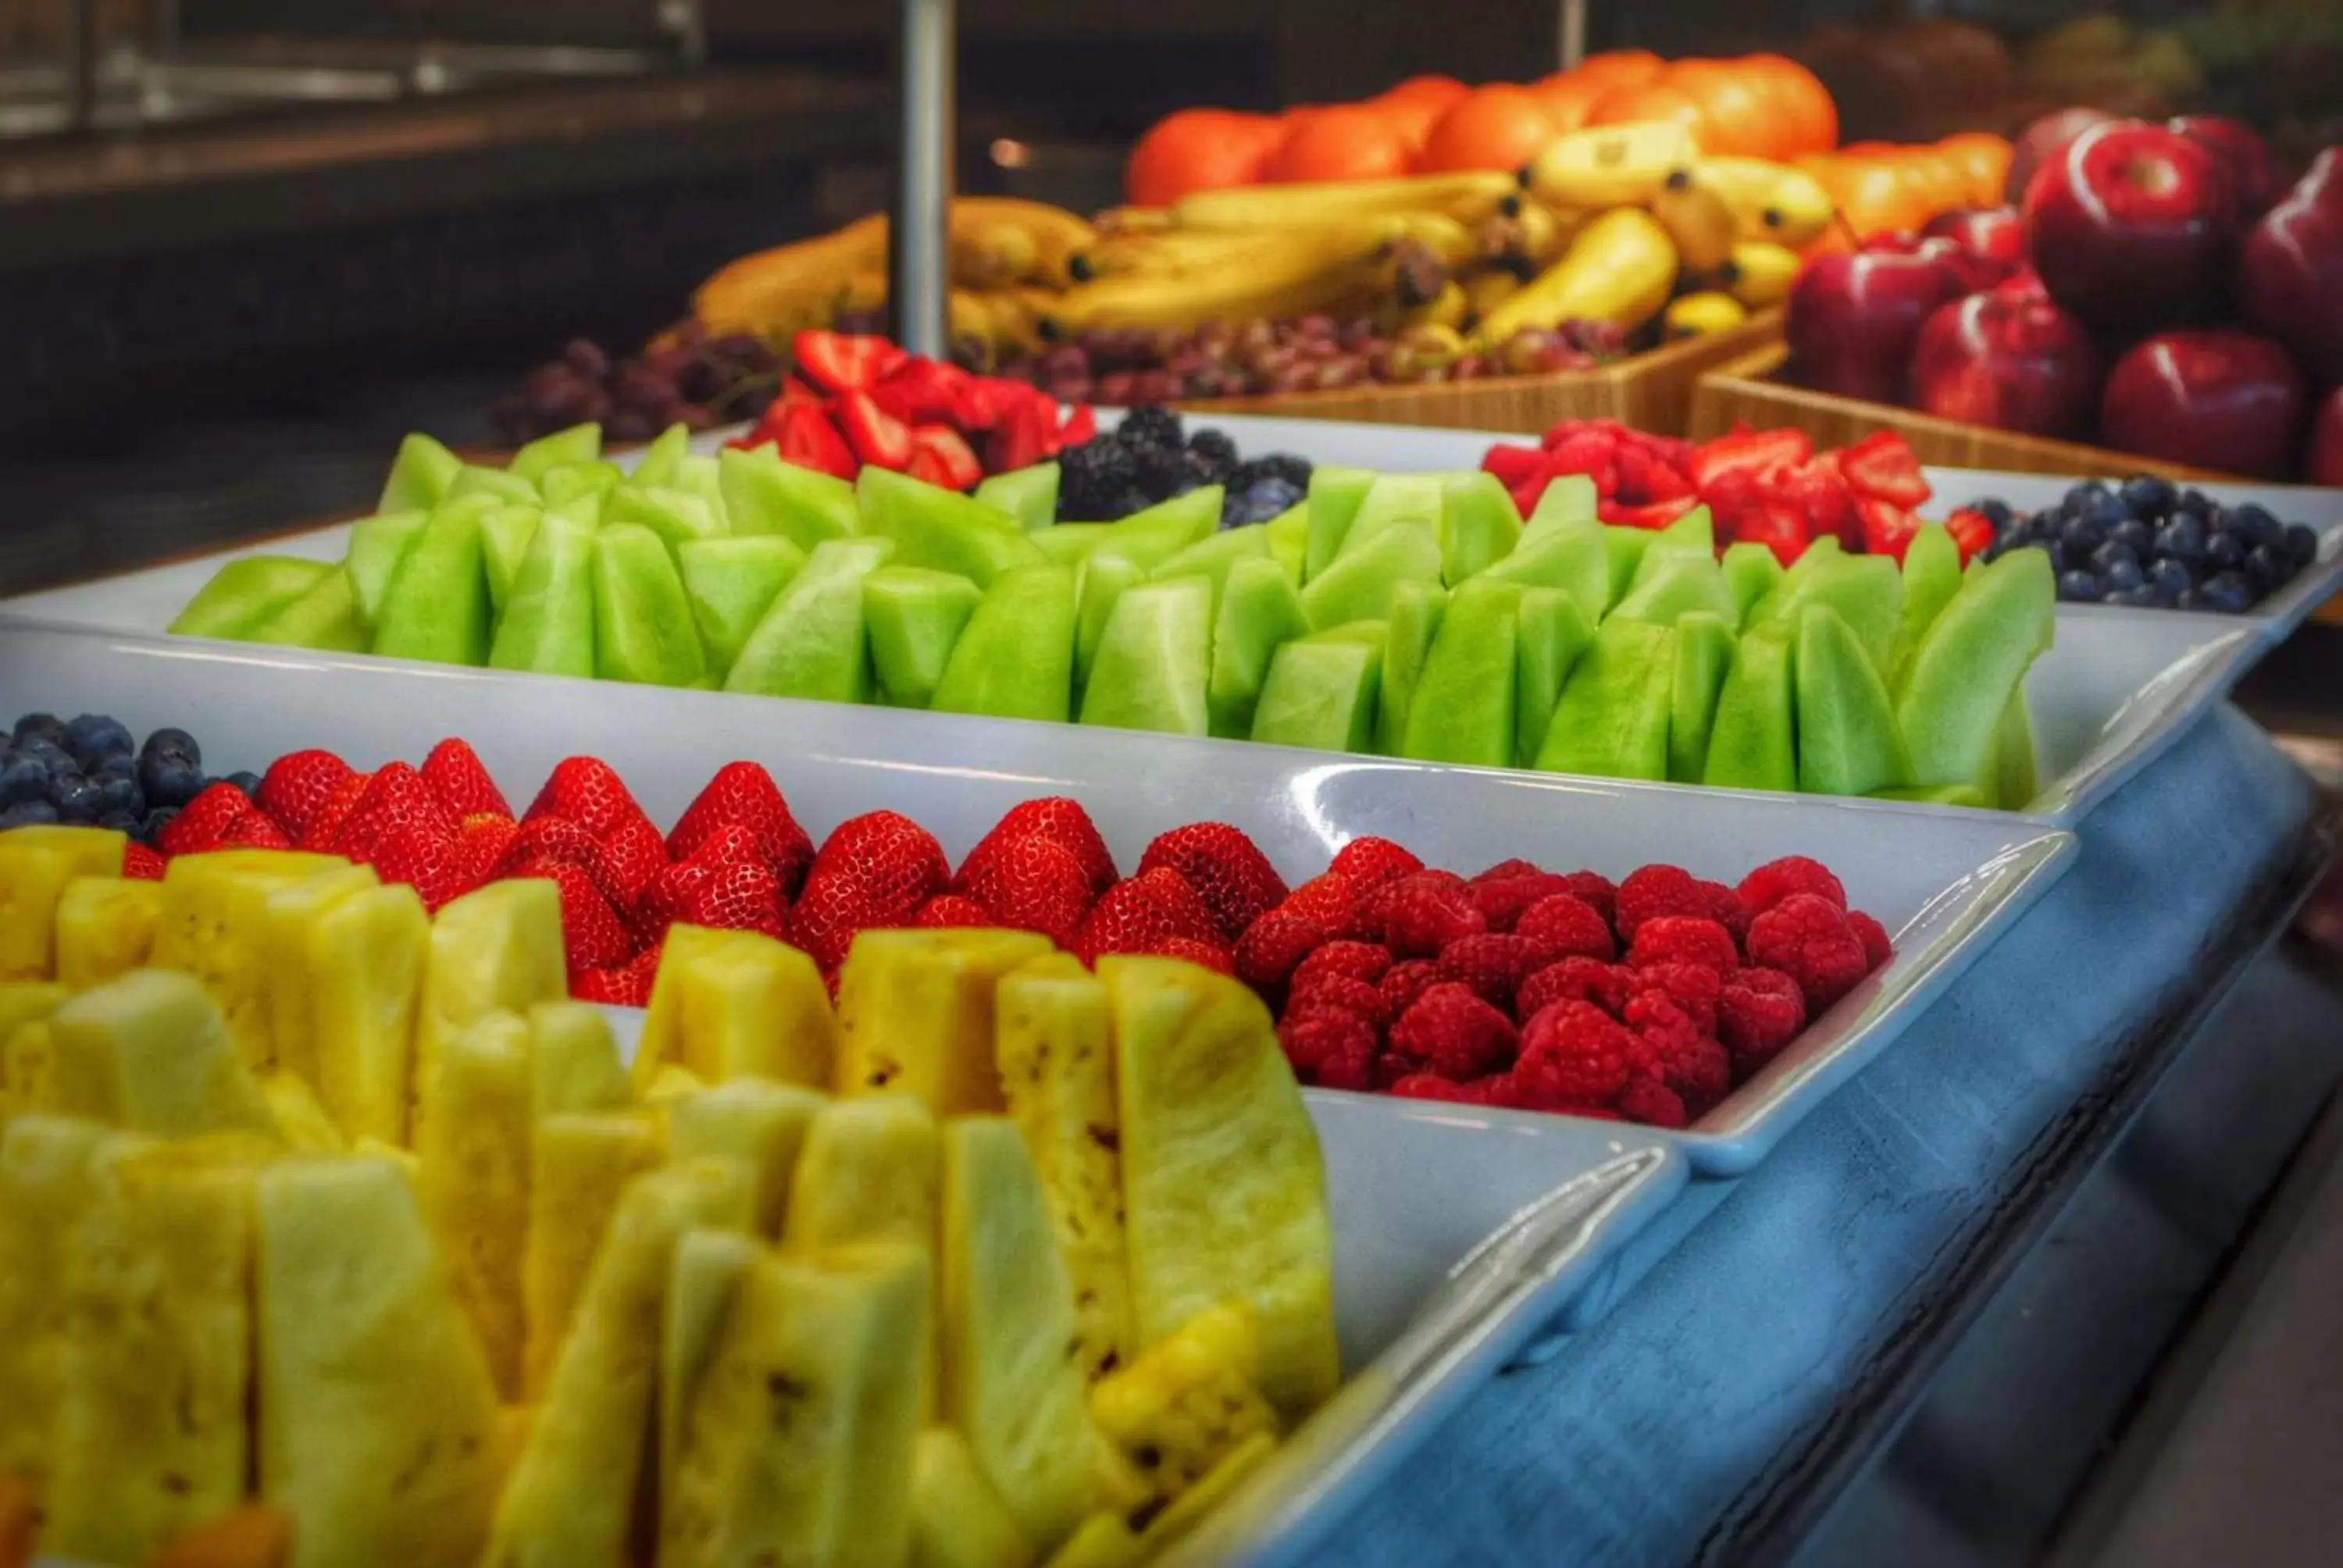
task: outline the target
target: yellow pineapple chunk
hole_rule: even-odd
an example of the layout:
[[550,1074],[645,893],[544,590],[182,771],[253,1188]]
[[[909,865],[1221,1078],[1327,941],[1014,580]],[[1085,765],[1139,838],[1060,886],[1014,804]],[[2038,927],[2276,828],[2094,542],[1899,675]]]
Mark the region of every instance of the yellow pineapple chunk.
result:
[[996,1000],[996,1057],[1010,1111],[1041,1176],[1053,1230],[1071,1278],[1084,1371],[1092,1380],[1130,1359],[1129,1297],[1111,1020],[1105,988],[1071,954],[1056,953],[1034,960],[1001,980]]
[[117,831],[85,827],[29,826],[0,832],[0,980],[42,980],[55,978],[54,930],[57,901],[66,886],[79,877],[120,877],[126,836]]
[[482,1342],[498,1392],[508,1400],[519,1398],[526,1339],[522,1277],[529,1206],[531,1145],[529,1031],[523,1020],[510,1013],[491,1013],[444,1042],[430,1109],[419,1130],[417,1195],[426,1221],[447,1261],[454,1294]]
[[558,1113],[615,1111],[629,1106],[634,1096],[606,1015],[593,1004],[565,1000],[536,1004],[527,1012],[533,1043],[533,1113],[538,1121]]
[[927,1310],[930,1283],[926,1260],[911,1249],[890,1246],[809,1261],[769,1256],[753,1261],[738,1285],[713,1353],[692,1394],[678,1460],[665,1488],[659,1559],[662,1568],[698,1568],[704,1564],[797,1563],[877,1568],[902,1563],[908,1550],[912,1452],[917,1429],[917,1382],[905,1352]]
[[56,903],[55,933],[55,958],[58,980],[74,990],[88,990],[148,961],[162,911],[163,889],[153,880],[131,880],[112,877],[80,877],[66,885]]
[[765,1250],[753,1236],[736,1231],[697,1229],[688,1231],[676,1245],[668,1288],[660,1342],[658,1475],[663,1489],[679,1471],[689,1416],[743,1279]]
[[697,1225],[746,1229],[749,1207],[747,1181],[738,1170],[719,1162],[697,1162],[639,1177],[631,1183],[618,1207],[543,1399],[498,1506],[484,1568],[558,1567],[624,1562],[659,1361],[666,1292],[678,1241]]
[[822,1089],[830,1083],[839,1028],[821,974],[807,954],[762,933],[677,925],[669,930],[634,1062],[634,1082],[646,1090],[661,1067],[676,1062],[713,1084],[749,1075]]
[[558,885],[543,878],[496,881],[447,903],[432,923],[416,1031],[413,1096],[420,1116],[428,1119],[440,1053],[447,1042],[488,1015],[501,1011],[523,1018],[538,1003],[566,1000],[568,994]]
[[1232,1303],[1205,1310],[1129,1365],[1101,1381],[1091,1393],[1091,1410],[1101,1433],[1119,1446],[1162,1497],[1175,1496],[1199,1482],[1237,1446],[1259,1433],[1277,1434],[1277,1418],[1259,1392],[1260,1340],[1249,1309]]
[[310,1153],[340,1153],[346,1149],[346,1141],[322,1107],[308,1082],[290,1073],[281,1072],[262,1077],[258,1086],[287,1145],[294,1151]]
[[8,1043],[21,1026],[42,1024],[45,1040],[45,1019],[71,994],[65,986],[55,981],[0,981],[0,1124],[12,1113],[44,1109],[43,1103],[32,1098],[29,1084],[20,1084],[10,1070],[7,1053]]
[[532,1142],[527,1231],[522,1274],[527,1342],[523,1395],[534,1401],[546,1388],[619,1198],[635,1177],[659,1163],[658,1130],[645,1115],[614,1113],[560,1113],[536,1122]]
[[840,970],[839,1013],[841,1038],[835,1087],[841,1095],[897,1091],[916,1095],[938,1115],[1001,1110],[1003,1102],[993,1058],[995,991],[1000,978],[1021,964],[1052,950],[1050,940],[1035,933],[1006,930],[890,930],[858,933]]
[[1049,1559],[1045,1568],[1122,1568],[1153,1560],[1189,1535],[1276,1451],[1276,1439],[1270,1433],[1258,1433],[1233,1448],[1204,1479],[1163,1507],[1150,1506],[1130,1513],[1096,1513]]
[[268,956],[273,1040],[279,1067],[317,1085],[319,1071],[317,1043],[317,1008],[313,993],[314,969],[309,958],[310,933],[323,917],[347,898],[380,887],[379,878],[370,866],[346,861],[268,890],[264,900]]
[[1297,1422],[1332,1392],[1339,1377],[1332,1296],[1332,1245],[1322,1156],[1316,1135],[1263,1004],[1249,988],[1227,976],[1174,960],[1111,955],[1098,965],[1113,1005],[1126,1227],[1136,1344],[1142,1352],[1172,1335],[1199,1312],[1224,1302],[1242,1301],[1252,1310],[1262,1337],[1262,1391],[1286,1422]]
[[940,1251],[941,1415],[965,1435],[980,1467],[1027,1534],[1045,1547],[1062,1538],[1094,1504],[1097,1438],[1087,1407],[1069,1275],[1055,1241],[1039,1179],[1014,1125],[1001,1118],[956,1118],[944,1126]]
[[76,1231],[62,1283],[65,1317],[53,1466],[45,1497],[44,1551],[69,1560],[122,1563],[143,1563],[175,1534],[226,1511],[243,1498],[250,1457],[246,1419],[251,1324],[247,1288],[252,1248],[253,1179],[251,1171],[181,1161],[176,1149],[155,1148],[124,1154]]
[[706,1091],[709,1086],[695,1073],[678,1064],[671,1063],[659,1068],[640,1098],[645,1107],[662,1111],[674,1102]]
[[38,1486],[49,1474],[65,1318],[62,1291],[71,1241],[83,1216],[96,1204],[111,1165],[108,1151],[133,1141],[85,1121],[21,1114],[0,1131],[0,1476],[21,1476]]
[[307,930],[304,951],[319,1100],[347,1136],[401,1147],[408,1143],[411,1067],[416,1019],[432,921],[413,887],[394,884],[354,892],[332,903]]
[[936,1232],[940,1150],[937,1122],[921,1103],[905,1095],[829,1101],[812,1116],[790,1188],[782,1239],[787,1251],[800,1253],[853,1241],[898,1241],[932,1251]]
[[256,1271],[262,1497],[292,1516],[297,1568],[471,1568],[485,1543],[505,1461],[497,1397],[484,1354],[458,1305],[406,1177],[387,1161],[290,1161],[261,1173],[258,1190],[258,1265]]
[[909,1568],[1028,1568],[1037,1556],[1035,1547],[977,1465],[964,1438],[950,1427],[930,1427],[920,1432],[915,1449],[912,1485],[912,1537]]
[[163,878],[163,908],[149,960],[155,967],[187,973],[200,980],[216,1003],[246,1063],[258,1072],[277,1067],[273,990],[276,967],[268,900],[275,890],[324,872],[344,873],[347,863],[335,857],[277,850],[236,849],[176,857]]
[[0,1080],[5,1080],[8,1091],[6,1109],[11,1115],[56,1111],[54,1037],[46,1018],[25,1021],[5,1036],[0,1036]]
[[816,1116],[830,1103],[826,1096],[792,1085],[754,1078],[739,1079],[669,1101],[665,1108],[669,1157],[679,1163],[692,1158],[716,1158],[737,1161],[750,1177],[755,1201],[755,1231],[769,1239],[780,1235],[801,1151]]
[[47,1020],[55,1052],[55,1092],[59,1111],[135,1131],[166,1136],[187,1136],[217,1130],[244,1129],[274,1134],[277,1126],[266,1101],[236,1050],[219,1012],[201,984],[186,974],[141,969],[66,1001]]

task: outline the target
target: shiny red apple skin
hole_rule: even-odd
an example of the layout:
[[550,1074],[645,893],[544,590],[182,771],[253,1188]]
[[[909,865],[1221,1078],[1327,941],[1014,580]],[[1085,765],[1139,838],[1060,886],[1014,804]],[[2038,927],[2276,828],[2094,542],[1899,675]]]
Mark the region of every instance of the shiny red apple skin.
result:
[[2343,385],[2330,390],[2320,401],[2314,415],[2306,451],[2303,481],[2315,486],[2343,487]]
[[2300,181],[2248,231],[2239,254],[2237,288],[2242,315],[2249,325],[2290,345],[2312,377],[2323,385],[2343,384],[2343,147],[2322,151]]
[[2285,188],[2270,149],[2258,132],[2239,120],[2219,115],[2190,115],[2167,121],[2167,127],[2214,152],[2227,166],[2240,216],[2248,222],[2264,213],[2279,198]]
[[2087,128],[2033,176],[2022,205],[2030,258],[2055,299],[2095,327],[2107,330],[2151,330],[2208,320],[2217,315],[2227,295],[2238,226],[2236,204],[2226,166],[2207,148],[2166,127],[2139,121],[2117,121]]
[[2100,404],[2100,438],[2104,446],[2193,467],[2274,479],[2290,477],[2306,407],[2306,387],[2287,350],[2268,339],[2232,328],[2163,332],[2140,340],[2111,367]]
[[2045,114],[2028,124],[2013,144],[2011,160],[2005,180],[2005,199],[2013,206],[2020,205],[2033,174],[2059,153],[2076,136],[2094,126],[2109,122],[2116,116],[2097,108],[2077,106]]
[[2013,269],[2026,262],[2025,233],[2021,216],[2014,206],[1982,208],[1956,208],[1937,214],[1922,227],[1923,236],[1948,238],[1972,255],[2008,263]]
[[2046,297],[2019,291],[1991,290],[1940,305],[1924,323],[1914,351],[1910,402],[1914,407],[1938,417],[2039,436],[2075,439],[2088,436],[2101,390],[2098,357],[2090,334],[2081,322]]
[[1959,292],[1959,283],[1944,260],[1948,243],[1930,240],[1910,254],[1890,249],[1818,256],[1802,271],[1790,294],[1785,326],[1792,377],[1802,385],[1839,395],[1885,402],[1898,401],[1906,389],[1913,348],[1922,324],[1932,311]]

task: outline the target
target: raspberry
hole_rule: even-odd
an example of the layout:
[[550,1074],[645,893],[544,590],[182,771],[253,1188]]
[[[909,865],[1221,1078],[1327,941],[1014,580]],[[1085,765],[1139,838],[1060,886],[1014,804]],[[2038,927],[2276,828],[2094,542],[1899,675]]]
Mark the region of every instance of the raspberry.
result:
[[1289,1007],[1291,1010],[1303,1011],[1321,1007],[1335,1008],[1355,1013],[1380,1027],[1386,1021],[1383,996],[1373,983],[1341,973],[1322,971],[1305,986],[1298,981],[1292,988]]
[[1652,1078],[1634,1078],[1620,1093],[1615,1102],[1617,1110],[1631,1121],[1664,1129],[1682,1129],[1688,1125],[1689,1119],[1683,1101],[1663,1082]]
[[1527,939],[1515,935],[1492,932],[1461,938],[1444,946],[1437,960],[1440,980],[1463,983],[1493,1006],[1510,1012],[1514,1007],[1517,987],[1539,963],[1540,953]]
[[1617,888],[1614,923],[1621,940],[1631,940],[1644,920],[1668,914],[1715,918],[1715,900],[1689,873],[1676,867],[1655,863],[1641,868],[1625,879]]
[[1312,921],[1331,940],[1369,935],[1360,907],[1359,889],[1344,874],[1330,871],[1294,889],[1278,908],[1287,913]]
[[1363,890],[1423,869],[1422,860],[1409,851],[1388,839],[1369,836],[1350,840],[1333,858],[1329,870],[1346,878],[1355,888]]
[[1513,1072],[1515,1082],[1529,1103],[1549,1109],[1610,1103],[1628,1082],[1634,1037],[1592,1002],[1564,1000],[1544,1007],[1527,1021]]
[[1584,956],[1573,956],[1542,968],[1523,980],[1516,994],[1517,1015],[1526,1019],[1555,1002],[1565,1000],[1586,1001],[1614,1017],[1623,1010],[1637,979],[1633,971]]
[[1743,968],[1725,979],[1716,1007],[1719,1037],[1729,1051],[1738,1078],[1746,1079],[1766,1064],[1804,1029],[1807,1015],[1801,990],[1790,976],[1767,968]]
[[1848,907],[1844,889],[1838,879],[1821,863],[1806,857],[1792,856],[1776,859],[1756,868],[1742,879],[1736,890],[1752,917],[1765,912],[1793,893],[1805,892],[1822,897],[1844,911]]
[[1259,848],[1241,829],[1222,822],[1202,822],[1172,829],[1158,836],[1145,849],[1138,869],[1140,875],[1161,866],[1181,873],[1212,910],[1226,940],[1233,941],[1262,913],[1282,901],[1289,892],[1285,883]]
[[1517,1050],[1518,1038],[1513,1021],[1463,984],[1444,981],[1429,987],[1391,1027],[1392,1051],[1445,1076],[1461,1080],[1476,1077],[1506,1066]]
[[1455,939],[1483,932],[1486,924],[1459,879],[1435,872],[1417,872],[1386,884],[1375,891],[1372,917],[1394,957],[1433,956]]
[[1299,964],[1327,940],[1322,930],[1312,920],[1280,910],[1268,912],[1248,928],[1234,946],[1234,970],[1238,978],[1260,990],[1269,991],[1284,985]]
[[1863,945],[1870,970],[1884,966],[1892,955],[1892,942],[1883,925],[1869,914],[1857,910],[1849,910],[1845,920]]
[[1306,1082],[1322,1082],[1332,1087],[1363,1088],[1379,1044],[1373,1024],[1358,1014],[1337,1008],[1312,1008],[1290,1014],[1277,1025],[1277,1035],[1297,1076]]
[[1397,1097],[1457,1103],[1483,1103],[1472,1085],[1460,1083],[1432,1072],[1415,1072],[1399,1079],[1390,1086],[1389,1092]]
[[1618,890],[1609,879],[1588,869],[1564,874],[1564,880],[1570,884],[1570,890],[1596,910],[1607,924],[1615,922]]
[[1681,916],[1662,916],[1646,920],[1636,930],[1626,961],[1636,969],[1662,963],[1686,963],[1703,965],[1721,971],[1736,967],[1741,956],[1727,930],[1714,920]]
[[1544,898],[1522,913],[1513,932],[1533,945],[1550,963],[1567,957],[1579,956],[1606,962],[1614,957],[1617,950],[1610,929],[1597,910],[1574,894],[1563,893]]
[[1475,879],[1468,887],[1476,908],[1480,910],[1491,932],[1513,932],[1522,913],[1548,896],[1569,893],[1572,886],[1567,879],[1551,873],[1533,872],[1528,874],[1490,879]]
[[1544,869],[1534,863],[1518,858],[1510,858],[1488,868],[1470,879],[1471,883],[1476,885],[1486,882],[1509,880],[1519,877],[1540,876],[1547,874]]
[[1292,994],[1298,998],[1316,983],[1333,977],[1348,978],[1373,986],[1392,966],[1392,954],[1379,944],[1348,940],[1323,944],[1294,968],[1289,982]]
[[1639,993],[1628,1001],[1623,1020],[1655,1054],[1659,1076],[1684,1102],[1687,1116],[1696,1118],[1725,1097],[1732,1086],[1731,1063],[1725,1048],[1709,1037],[1664,992],[1654,990]]
[[1180,937],[1163,939],[1153,950],[1156,956],[1183,960],[1222,974],[1232,974],[1232,962],[1230,951],[1224,945],[1213,940]]
[[1735,890],[1720,881],[1700,880],[1695,885],[1710,899],[1708,916],[1725,928],[1736,944],[1745,942],[1751,912]]
[[1850,928],[1842,911],[1816,895],[1799,893],[1788,896],[1752,922],[1747,947],[1751,965],[1782,970],[1799,986],[1810,1017],[1819,1014],[1852,989],[1870,971],[1862,939]]
[[1724,971],[1702,964],[1672,962],[1644,966],[1632,972],[1634,990],[1654,990],[1664,995],[1683,1010],[1704,1033],[1715,1033],[1717,1002],[1722,990]]
[[1426,989],[1443,979],[1439,965],[1433,960],[1416,959],[1396,962],[1385,972],[1378,987],[1383,1000],[1383,1015],[1393,1020],[1406,1011]]

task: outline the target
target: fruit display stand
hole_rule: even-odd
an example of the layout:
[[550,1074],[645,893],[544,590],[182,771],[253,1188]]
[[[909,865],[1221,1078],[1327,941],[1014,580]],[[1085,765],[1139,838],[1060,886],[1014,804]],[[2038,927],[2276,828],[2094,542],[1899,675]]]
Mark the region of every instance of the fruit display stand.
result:
[[1640,429],[1674,435],[1686,431],[1699,379],[1711,370],[1780,343],[1781,312],[1770,309],[1736,327],[1668,343],[1595,369],[1523,377],[1502,377],[1413,386],[1391,385],[1245,397],[1191,400],[1175,405],[1189,411],[1471,430],[1537,433],[1564,419],[1614,418]]
[[1776,342],[1719,364],[1700,377],[1691,397],[1687,433],[1696,440],[1721,436],[1740,424],[1757,429],[1792,426],[1808,432],[1818,446],[1842,446],[1876,430],[1892,430],[1903,436],[1926,464],[2082,477],[2117,478],[2147,472],[2178,479],[2216,480],[2232,477],[2146,457],[1936,417],[1900,407],[1845,397],[1793,386],[1778,377],[1788,350]]

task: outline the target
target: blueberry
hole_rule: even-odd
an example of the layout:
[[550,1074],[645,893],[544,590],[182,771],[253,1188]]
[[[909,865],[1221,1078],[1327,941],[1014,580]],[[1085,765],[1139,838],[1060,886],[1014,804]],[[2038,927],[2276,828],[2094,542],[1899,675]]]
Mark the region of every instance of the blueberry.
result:
[[110,716],[84,713],[66,725],[63,745],[85,769],[95,762],[116,754],[128,755],[135,751],[136,742],[127,729]]
[[2152,552],[2156,531],[2148,522],[2135,518],[2121,522],[2109,531],[2109,541],[2123,545],[2137,557],[2145,558]]
[[2133,550],[2110,538],[2094,551],[2089,561],[2090,568],[2103,576],[2107,575],[2117,562],[2121,561],[2137,570],[2139,559]]
[[2284,541],[2288,554],[2298,565],[2307,565],[2317,559],[2318,549],[2318,537],[2316,531],[2308,525],[2297,523],[2287,526],[2284,530]]
[[2207,542],[2206,563],[2213,570],[2223,570],[2236,568],[2243,562],[2252,546],[2241,530],[2226,529],[2214,533]]
[[2100,571],[2110,590],[2128,590],[2140,587],[2145,580],[2145,575],[2137,561],[2126,552]]
[[2295,566],[2284,552],[2266,547],[2256,547],[2247,557],[2243,568],[2245,578],[2253,588],[2258,598],[2278,587],[2294,574]]
[[56,809],[45,800],[15,803],[0,810],[0,830],[28,826],[54,824],[60,820]]
[[2083,515],[2097,506],[2112,493],[2107,486],[2101,481],[2091,480],[2072,487],[2063,498],[2060,508],[2064,515],[2070,518]]
[[226,781],[234,785],[249,799],[255,797],[261,782],[259,776],[249,771],[239,771],[226,777]]
[[2197,592],[2201,608],[2216,613],[2237,614],[2250,608],[2257,597],[2248,583],[2237,572],[2223,572],[2207,578]]
[[2119,495],[2112,494],[2087,508],[2083,516],[2105,528],[2111,528],[2134,515]]
[[2196,580],[2188,568],[2177,559],[2167,558],[2156,560],[2146,572],[2147,584],[2165,598],[2177,598],[2179,594],[2195,585]]
[[141,759],[137,766],[137,781],[151,806],[182,807],[202,790],[205,780],[198,766],[187,759],[166,754],[150,754]]
[[122,811],[101,813],[95,823],[97,827],[135,836],[139,826],[139,819],[132,813]]
[[2201,522],[2208,519],[2217,508],[2215,503],[2200,491],[2192,487],[2181,493],[2176,505],[2178,510],[2195,518]]
[[53,715],[45,713],[32,713],[20,718],[14,728],[13,738],[20,746],[29,739],[37,737],[54,743],[62,743],[65,727]]
[[99,811],[98,788],[77,775],[64,781],[53,784],[50,798],[60,819],[66,822],[84,823],[94,821]]
[[2201,562],[2205,558],[2206,532],[2201,519],[2185,512],[2172,516],[2157,529],[2153,553],[2159,558],[2167,558],[2188,563]]
[[2107,526],[2104,520],[2089,513],[2069,518],[2061,527],[2058,537],[2069,557],[2078,558],[2089,556],[2106,538]]
[[2121,488],[2122,498],[2133,516],[2145,519],[2159,518],[2170,510],[2177,498],[2175,487],[2167,480],[2151,476],[2141,475],[2127,479]]
[[2062,543],[2054,538],[2037,547],[2044,549],[2049,559],[2049,563],[2055,574],[2062,574],[2069,569],[2074,564]]
[[2111,592],[2106,596],[2104,602],[2123,608],[2160,608],[2164,602],[2162,596],[2152,587],[2142,586],[2131,589]]
[[0,807],[46,799],[49,784],[48,769],[38,758],[19,751],[0,772]]
[[2013,522],[2012,510],[2006,503],[1996,498],[1989,498],[1975,503],[1973,509],[1986,517],[1997,531],[2006,530]]
[[2191,587],[2179,594],[2174,601],[2173,608],[2185,611],[2202,609],[2206,608],[2201,588]]
[[2067,602],[2092,602],[2100,599],[2105,592],[2105,587],[2097,576],[2087,571],[2072,569],[2060,572],[2056,580],[2057,598]]
[[163,728],[150,734],[140,751],[141,758],[151,755],[176,757],[194,767],[201,767],[201,752],[194,738],[183,730],[172,728]]
[[93,779],[100,814],[123,813],[136,817],[143,815],[146,806],[144,795],[135,779],[125,776],[100,780]]
[[2225,511],[2224,517],[2229,527],[2241,535],[2247,546],[2278,545],[2285,538],[2285,528],[2276,517],[2260,505],[2248,502]]
[[178,813],[177,807],[160,807],[147,811],[141,823],[138,836],[151,844]]
[[120,754],[105,758],[96,766],[85,769],[86,775],[95,782],[106,782],[115,779],[135,779],[136,773],[136,762],[131,755]]

